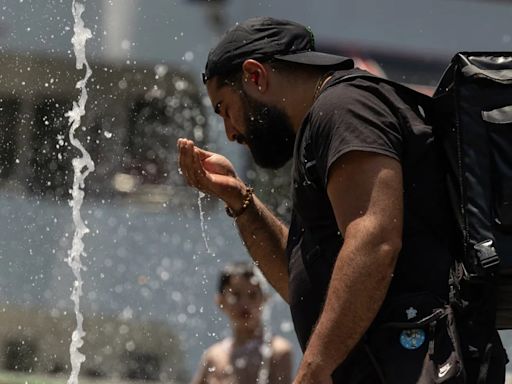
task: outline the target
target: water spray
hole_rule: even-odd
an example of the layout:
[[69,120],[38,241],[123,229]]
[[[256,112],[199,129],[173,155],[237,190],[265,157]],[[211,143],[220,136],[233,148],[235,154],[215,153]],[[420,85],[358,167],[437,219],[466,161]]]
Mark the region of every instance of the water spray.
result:
[[85,360],[85,355],[78,350],[83,344],[85,333],[83,329],[83,316],[80,310],[80,298],[82,294],[83,281],[80,273],[84,268],[81,262],[81,255],[85,256],[83,238],[89,231],[82,218],[80,211],[84,197],[84,182],[89,173],[94,171],[95,166],[89,154],[81,143],[75,136],[76,131],[81,125],[81,119],[85,114],[85,107],[88,96],[86,86],[88,80],[92,73],[85,56],[85,46],[87,39],[92,37],[91,29],[86,28],[81,17],[84,10],[84,5],[73,0],[72,5],[72,11],[74,19],[74,34],[71,40],[76,58],[76,69],[86,69],[85,77],[77,82],[76,88],[80,89],[80,95],[78,101],[73,103],[73,108],[65,114],[70,124],[69,135],[70,143],[81,152],[81,157],[77,157],[72,160],[74,172],[73,186],[71,191],[72,199],[70,203],[72,210],[72,216],[75,229],[72,244],[72,248],[66,261],[71,268],[75,278],[72,289],[71,298],[74,304],[74,310],[76,318],[76,329],[73,331],[70,346],[71,373],[67,384],[78,384],[78,377],[81,365]]

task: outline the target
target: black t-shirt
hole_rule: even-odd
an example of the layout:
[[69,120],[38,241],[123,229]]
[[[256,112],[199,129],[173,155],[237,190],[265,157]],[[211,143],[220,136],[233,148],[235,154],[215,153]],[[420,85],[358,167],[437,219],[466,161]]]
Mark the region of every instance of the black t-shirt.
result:
[[404,182],[404,222],[402,247],[388,294],[381,313],[395,297],[418,294],[426,292],[442,299],[448,299],[448,277],[451,260],[450,246],[454,228],[439,155],[434,140],[431,127],[426,121],[423,107],[412,97],[384,82],[362,78],[340,81],[343,77],[359,70],[337,71],[329,81],[305,118],[296,139],[293,168],[293,215],[288,244],[290,283],[290,305],[299,341],[304,348],[310,335],[312,327],[319,316],[334,262],[343,243],[326,191],[329,169],[338,158],[349,151],[369,151],[392,157],[401,163]]

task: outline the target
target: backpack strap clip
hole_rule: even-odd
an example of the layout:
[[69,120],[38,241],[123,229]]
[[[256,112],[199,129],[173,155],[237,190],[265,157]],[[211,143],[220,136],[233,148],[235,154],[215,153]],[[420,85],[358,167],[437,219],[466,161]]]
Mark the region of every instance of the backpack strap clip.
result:
[[475,250],[481,266],[486,270],[490,268],[496,267],[500,262],[499,257],[493,245],[493,240],[488,239],[474,245]]

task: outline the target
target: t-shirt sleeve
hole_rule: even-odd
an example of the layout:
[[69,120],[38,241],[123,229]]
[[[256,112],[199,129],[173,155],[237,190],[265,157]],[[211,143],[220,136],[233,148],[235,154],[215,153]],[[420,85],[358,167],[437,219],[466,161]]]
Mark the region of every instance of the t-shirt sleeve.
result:
[[363,89],[350,85],[336,86],[323,93],[313,109],[310,118],[310,128],[312,132],[312,145],[316,155],[317,165],[323,184],[327,185],[329,169],[338,158],[349,151],[367,151],[387,155],[400,161],[402,153],[402,136],[398,113],[392,111],[392,106],[387,98],[376,90]]

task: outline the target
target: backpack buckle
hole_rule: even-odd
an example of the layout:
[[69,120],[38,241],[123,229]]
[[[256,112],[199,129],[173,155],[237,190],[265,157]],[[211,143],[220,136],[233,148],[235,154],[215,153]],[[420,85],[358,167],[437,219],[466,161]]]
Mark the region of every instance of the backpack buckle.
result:
[[498,255],[493,245],[493,240],[488,239],[474,245],[474,249],[477,251],[477,255],[481,266],[486,269],[493,267],[499,264],[500,260]]

